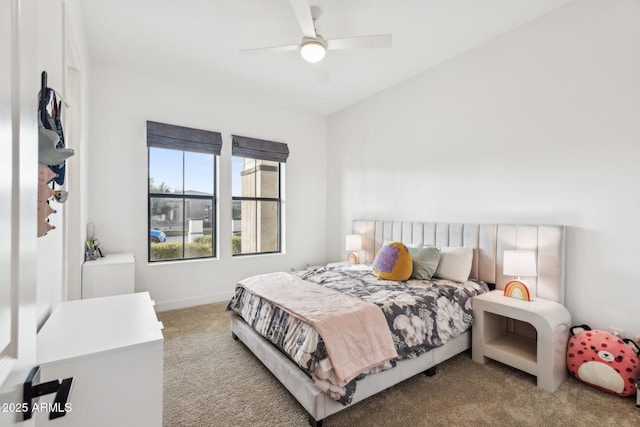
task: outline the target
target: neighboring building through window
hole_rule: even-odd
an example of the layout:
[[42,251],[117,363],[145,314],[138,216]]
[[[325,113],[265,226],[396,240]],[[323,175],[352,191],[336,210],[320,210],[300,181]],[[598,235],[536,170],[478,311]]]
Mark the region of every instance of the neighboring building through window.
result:
[[148,204],[148,225],[149,261],[161,261],[211,257],[216,256],[216,218],[217,208],[216,185],[216,166],[222,143],[220,133],[147,121],[147,138],[149,171]]
[[289,153],[287,145],[282,143],[238,136],[233,135],[232,151],[232,255],[275,253],[282,251],[281,242],[282,228],[281,224],[282,210],[282,185],[283,168]]

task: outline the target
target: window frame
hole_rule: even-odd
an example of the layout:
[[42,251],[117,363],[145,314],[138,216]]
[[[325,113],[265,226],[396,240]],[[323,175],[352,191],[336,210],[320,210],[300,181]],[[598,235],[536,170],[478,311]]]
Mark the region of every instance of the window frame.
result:
[[[277,251],[234,253],[232,248],[232,257],[238,257],[256,255],[278,254],[283,252],[282,238],[283,230],[283,210],[282,205],[284,200],[282,181],[283,172],[289,153],[288,145],[284,143],[236,135],[232,135],[232,165],[234,157],[274,162],[278,164],[277,191],[277,197],[238,196],[234,196],[232,191],[231,215],[233,219],[233,206],[235,201],[254,201],[257,207],[259,202],[275,202],[277,209],[277,219],[276,223],[277,231]],[[257,221],[254,228],[258,229]]]
[[[187,261],[201,259],[217,258],[218,221],[219,217],[218,182],[219,161],[222,142],[220,133],[216,132],[189,128],[161,123],[147,121],[147,239],[147,259],[149,263]],[[152,245],[150,239],[150,235],[152,228],[152,199],[168,199],[181,201],[182,209],[182,249],[180,258],[152,259]],[[191,257],[186,257],[186,233],[188,229],[186,213],[188,200],[204,200],[211,203],[211,255]],[[150,183],[151,177],[151,148],[179,151],[182,157],[182,193],[168,193],[152,192]],[[212,154],[212,195],[185,194],[186,170],[186,153]]]
[[[232,196],[232,210],[234,201],[255,201],[256,205],[261,201],[270,202],[276,202],[277,210],[277,250],[273,251],[242,253],[232,253],[233,257],[239,256],[237,257],[256,255],[278,254],[282,252],[282,204],[282,174],[283,162],[278,162],[278,198],[268,197]],[[231,156],[244,159],[253,157],[237,156]],[[256,215],[256,222],[255,227],[257,230],[257,217]],[[264,160],[262,159],[253,159],[256,160]],[[257,176],[253,178],[257,180]],[[232,213],[232,219],[233,217],[233,211]]]

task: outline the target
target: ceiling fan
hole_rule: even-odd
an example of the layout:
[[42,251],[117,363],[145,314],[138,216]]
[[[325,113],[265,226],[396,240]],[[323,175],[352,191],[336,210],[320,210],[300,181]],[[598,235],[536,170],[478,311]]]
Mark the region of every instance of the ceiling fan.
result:
[[325,39],[316,32],[315,23],[320,14],[320,9],[309,5],[308,0],[289,0],[303,33],[303,37],[299,44],[239,50],[245,54],[253,54],[273,52],[282,52],[299,50],[304,60],[313,64],[318,80],[322,82],[329,82],[329,77],[323,62],[327,50],[338,50],[364,48],[391,48],[392,34],[386,34],[333,39]]

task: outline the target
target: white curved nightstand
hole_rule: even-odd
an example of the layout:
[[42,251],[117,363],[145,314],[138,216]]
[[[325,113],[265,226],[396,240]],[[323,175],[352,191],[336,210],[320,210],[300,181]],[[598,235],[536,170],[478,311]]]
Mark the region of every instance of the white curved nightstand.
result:
[[[540,298],[536,298],[532,301],[525,301],[505,296],[502,290],[496,290],[472,298],[474,320],[472,331],[472,359],[476,362],[484,364],[488,358],[495,360],[536,376],[538,387],[552,392],[556,390],[567,376],[566,359],[566,350],[571,320],[570,314],[564,306],[558,303]],[[528,323],[535,328],[537,336],[535,340],[508,332],[507,322],[510,318]]]

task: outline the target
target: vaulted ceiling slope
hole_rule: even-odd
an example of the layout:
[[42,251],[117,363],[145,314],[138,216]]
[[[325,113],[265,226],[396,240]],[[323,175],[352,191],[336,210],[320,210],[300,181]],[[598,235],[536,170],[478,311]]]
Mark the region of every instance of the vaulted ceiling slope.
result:
[[304,61],[297,50],[255,55],[241,54],[240,50],[262,47],[298,44],[302,38],[302,31],[291,3],[296,0],[81,0],[81,6],[88,43],[92,60],[102,60],[143,69],[187,73],[208,79],[215,83],[272,97],[282,106],[322,115],[329,115],[503,34],[519,27],[574,0],[308,0],[318,17],[315,30],[326,39],[382,34],[392,34],[392,47],[384,49],[330,50],[323,61],[329,78],[328,82],[319,82],[312,65]]

